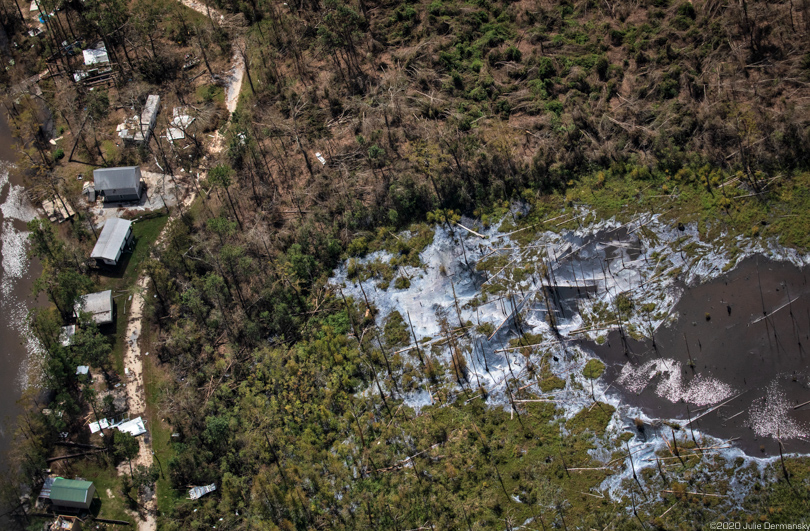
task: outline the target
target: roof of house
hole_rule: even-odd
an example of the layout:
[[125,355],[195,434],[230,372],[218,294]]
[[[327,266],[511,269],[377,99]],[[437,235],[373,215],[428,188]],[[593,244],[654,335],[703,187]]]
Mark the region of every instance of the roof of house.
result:
[[139,167],[135,166],[123,167],[96,169],[93,173],[95,190],[99,192],[106,191],[136,189],[140,178]]
[[100,43],[93,48],[83,50],[84,65],[90,65],[109,62],[108,54],[104,43]]
[[144,421],[141,417],[137,417],[136,419],[128,420],[120,423],[115,426],[118,430],[122,432],[126,432],[133,436],[137,436],[143,434],[147,432]]
[[76,332],[76,325],[68,325],[61,328],[60,339],[61,344],[66,347],[70,345]]
[[91,253],[91,258],[100,258],[110,260],[116,260],[118,257],[118,252],[127,238],[132,223],[131,221],[118,218],[112,218],[107,220]]
[[113,310],[112,303],[112,294],[110,289],[105,291],[93,293],[82,296],[78,301],[75,309],[77,313],[81,311],[91,313],[95,321],[99,323],[112,322],[112,314]]
[[90,481],[72,480],[61,478],[56,478],[50,490],[50,499],[58,505],[60,501],[65,502],[80,503],[85,504],[89,502],[92,495],[89,491],[94,484]]

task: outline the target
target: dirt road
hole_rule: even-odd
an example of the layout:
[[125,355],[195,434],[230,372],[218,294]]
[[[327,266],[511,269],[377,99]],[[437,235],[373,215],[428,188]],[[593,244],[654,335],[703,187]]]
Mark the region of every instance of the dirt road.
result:
[[[129,373],[126,388],[130,415],[131,419],[145,414],[145,394],[142,356],[147,354],[141,352],[138,342],[142,328],[142,313],[144,305],[144,296],[148,288],[148,277],[142,274],[138,280],[129,311],[124,356],[124,364]],[[245,73],[245,64],[239,48],[244,44],[240,36],[234,43],[234,53],[231,60],[231,66],[226,75],[227,79],[225,90],[226,98],[226,107],[230,113],[235,112]],[[139,438],[140,447],[138,456],[132,462],[133,467],[138,465],[149,466],[153,463],[151,437],[148,433]],[[138,531],[156,531],[156,502],[154,497],[144,504],[146,510],[143,518],[138,520]],[[184,5],[216,20],[224,20],[223,15],[215,10],[193,0],[181,0]],[[219,153],[224,147],[223,139],[218,130],[208,150],[213,154]],[[129,463],[124,463],[119,469],[119,474],[129,474]],[[183,203],[187,206],[194,200],[194,192],[192,188],[190,195]],[[165,227],[170,225],[176,216],[174,213]],[[158,238],[158,243],[163,240],[165,230]]]

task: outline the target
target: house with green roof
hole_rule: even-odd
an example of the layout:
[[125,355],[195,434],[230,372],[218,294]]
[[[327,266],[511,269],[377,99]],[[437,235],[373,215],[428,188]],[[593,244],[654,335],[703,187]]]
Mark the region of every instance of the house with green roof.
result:
[[65,479],[60,477],[55,479],[50,489],[50,499],[54,506],[59,508],[80,509],[89,510],[91,504],[95,493],[95,487],[92,481],[73,480]]

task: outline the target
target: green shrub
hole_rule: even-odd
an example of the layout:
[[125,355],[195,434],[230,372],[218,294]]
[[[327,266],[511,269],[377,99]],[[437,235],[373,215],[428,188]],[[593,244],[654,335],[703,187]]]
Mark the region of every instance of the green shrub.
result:
[[583,370],[583,375],[587,378],[592,379],[596,379],[600,377],[603,373],[605,369],[605,365],[601,361],[594,359],[590,359],[586,364]]
[[407,277],[401,276],[395,280],[394,287],[397,289],[408,289],[410,286],[410,281]]
[[64,150],[61,148],[57,148],[59,149],[56,149],[53,155],[54,160],[59,160],[65,157]]

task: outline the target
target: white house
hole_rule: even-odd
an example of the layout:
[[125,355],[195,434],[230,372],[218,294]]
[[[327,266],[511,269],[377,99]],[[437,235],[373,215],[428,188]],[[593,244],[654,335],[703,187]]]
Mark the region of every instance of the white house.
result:
[[132,221],[116,218],[112,218],[107,220],[102,230],[91,254],[91,258],[109,265],[117,265],[122,254],[132,242]]

